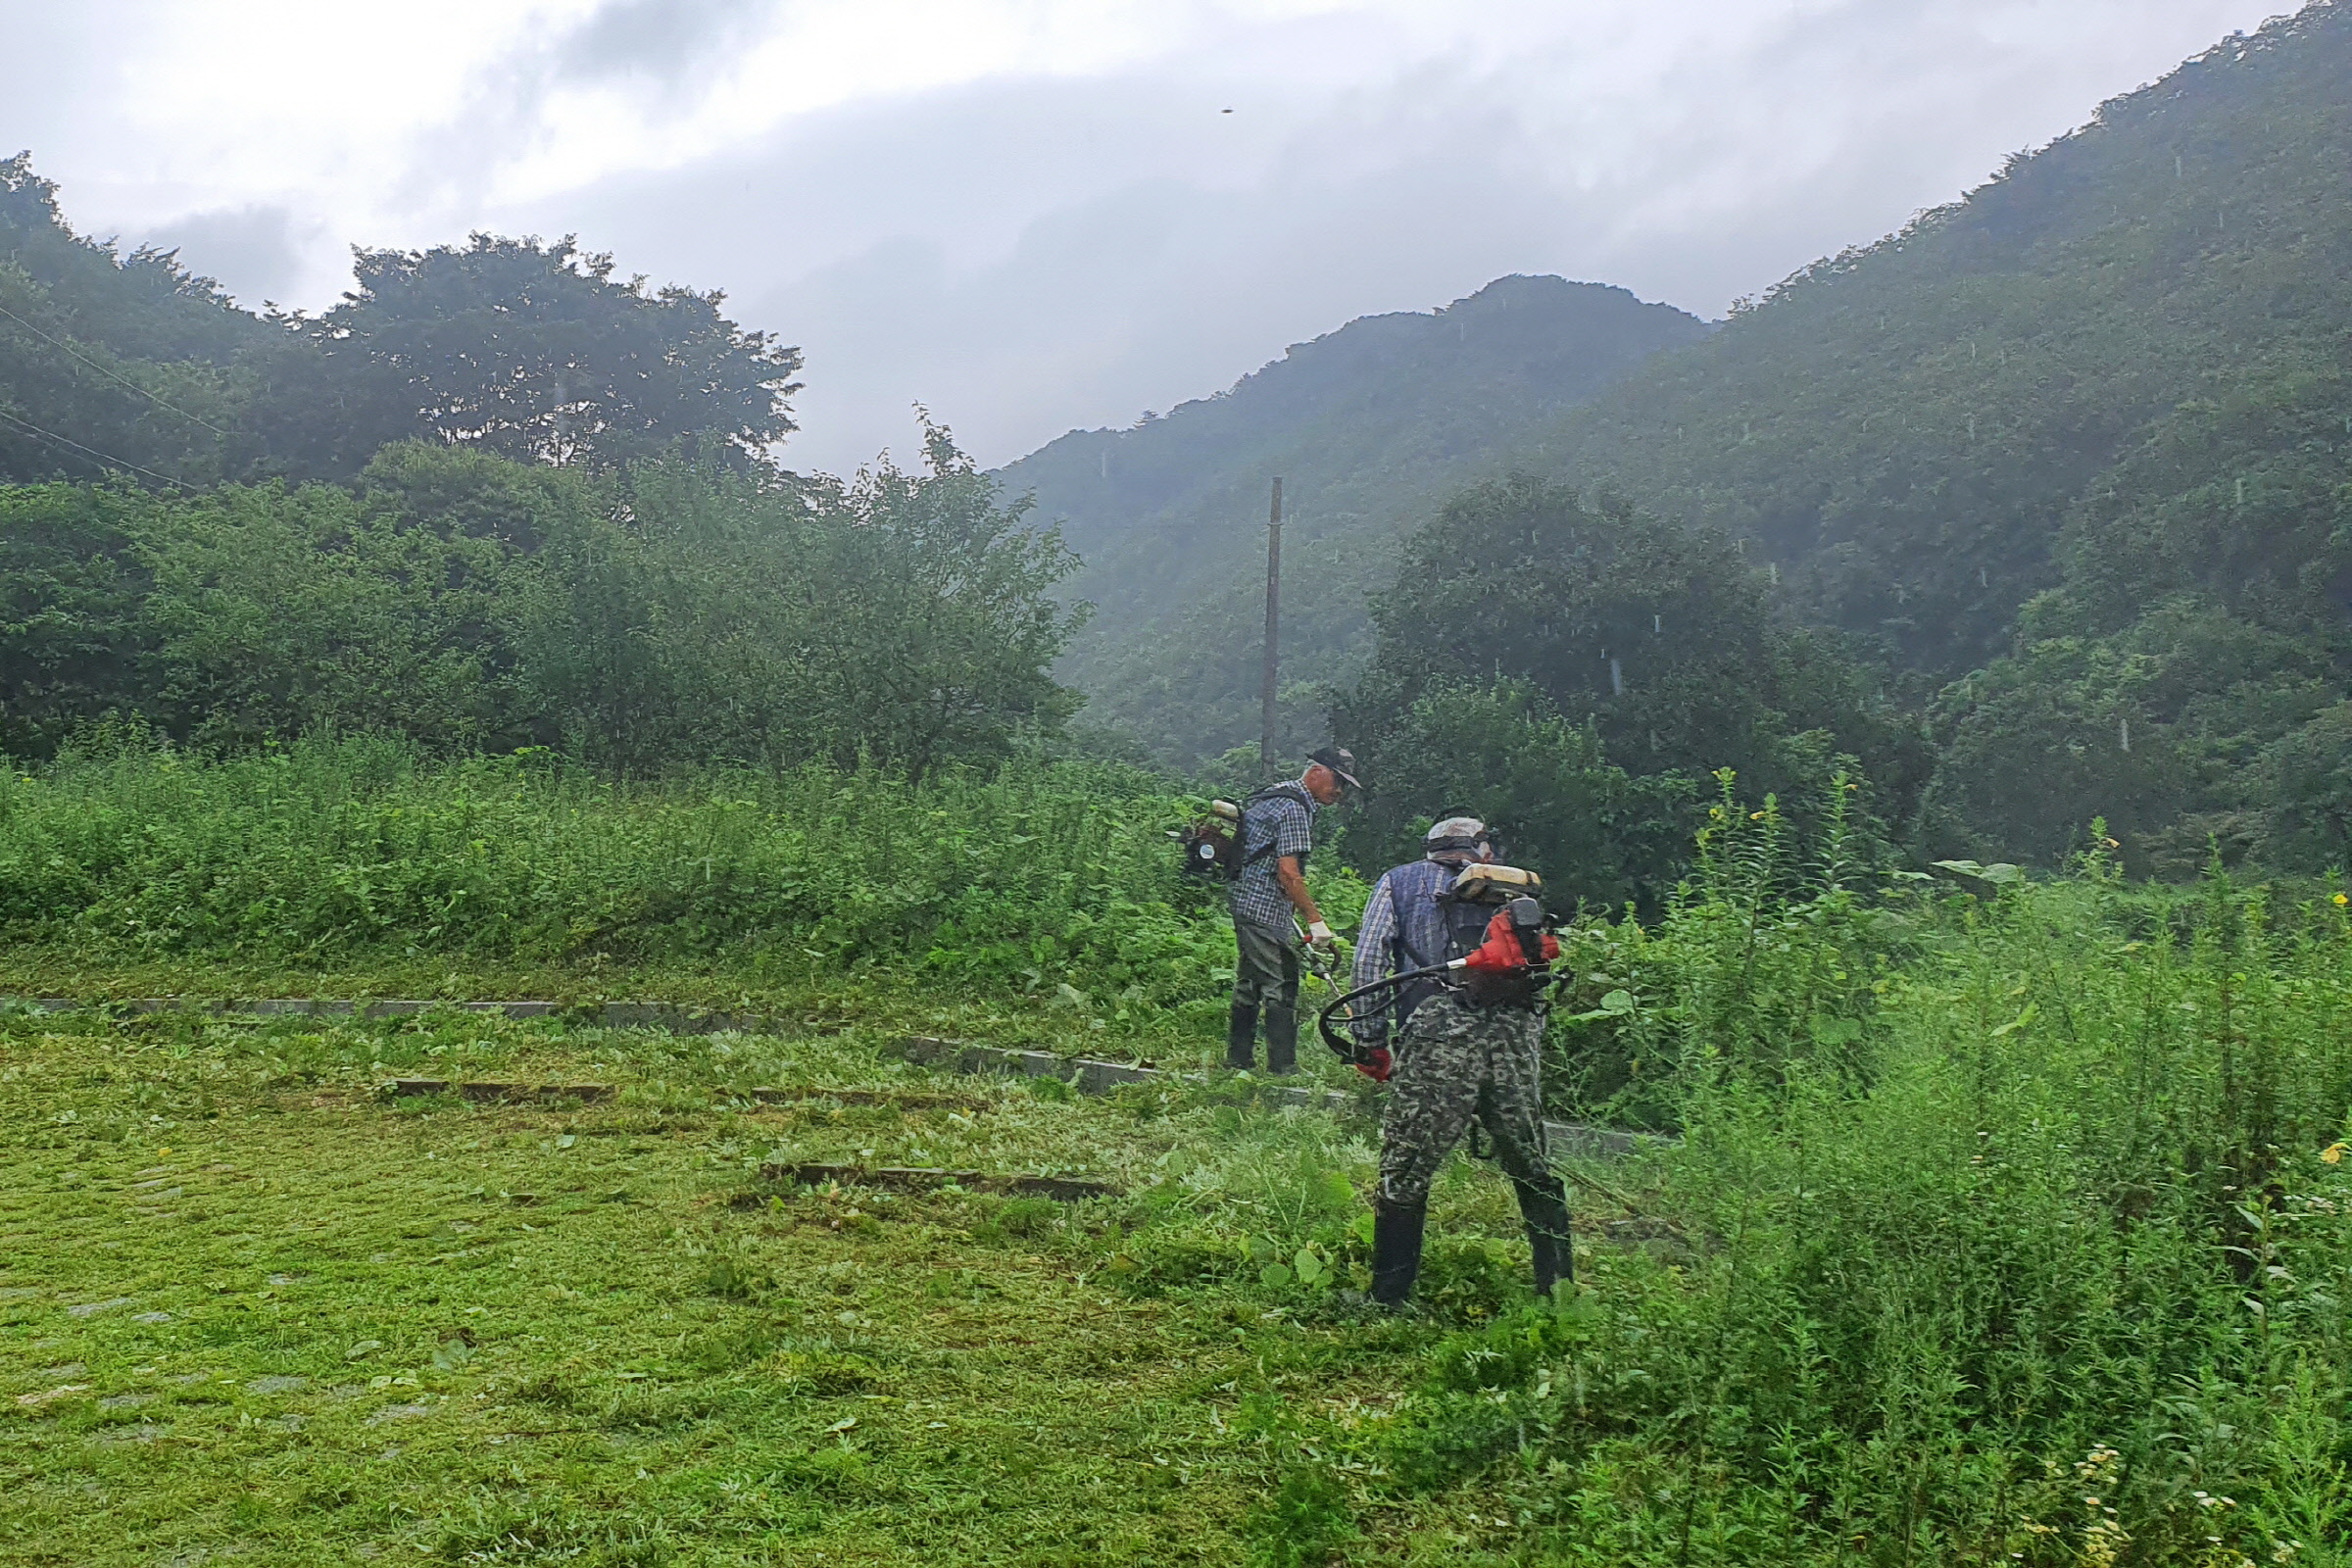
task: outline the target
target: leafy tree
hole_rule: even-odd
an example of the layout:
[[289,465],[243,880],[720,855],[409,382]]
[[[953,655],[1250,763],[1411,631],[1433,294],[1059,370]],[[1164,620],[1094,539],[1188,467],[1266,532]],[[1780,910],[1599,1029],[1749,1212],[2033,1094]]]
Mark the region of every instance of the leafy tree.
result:
[[1903,812],[1924,774],[1924,749],[1916,736],[1870,694],[1859,669],[1827,640],[1774,624],[1761,581],[1729,539],[1660,519],[1609,497],[1589,502],[1558,482],[1518,475],[1469,488],[1403,545],[1396,583],[1372,604],[1380,643],[1366,676],[1333,705],[1332,727],[1362,755],[1375,779],[1413,770],[1414,729],[1396,720],[1429,693],[1517,679],[1595,739],[1600,756],[1641,777],[1677,774],[1695,781],[1717,767],[1736,767],[1750,789],[1791,793],[1814,782],[1821,747],[1793,744],[1806,731],[1825,731],[1838,750],[1863,757]]
[[739,465],[756,461],[794,427],[788,409],[801,353],[726,318],[722,296],[672,285],[649,292],[642,277],[617,279],[611,257],[581,252],[569,237],[552,244],[476,234],[466,247],[356,252],[358,287],[320,317],[280,317],[291,332],[269,359],[270,385],[258,416],[270,434],[273,457],[292,471],[328,476],[350,474],[388,442],[421,438],[477,449],[517,461],[611,466],[669,452]]
[[685,754],[791,764],[815,756],[848,767],[868,760],[918,777],[945,762],[1002,758],[1021,730],[1057,731],[1077,703],[1048,672],[1080,617],[1052,597],[1073,563],[1055,533],[1027,527],[1021,505],[1001,506],[996,489],[936,426],[928,432],[926,471],[911,475],[885,465],[847,482],[796,482],[677,462],[644,466],[616,483],[608,509],[572,515],[551,536],[522,612],[522,664],[541,705],[574,751],[626,769],[649,769]]
[[0,482],[117,475],[147,485],[215,480],[243,461],[252,443],[242,434],[241,412],[250,385],[233,368],[240,353],[268,335],[266,326],[235,309],[211,280],[188,273],[172,254],[143,248],[127,255],[75,234],[58,212],[55,185],[32,172],[26,154],[0,161]]
[[[624,511],[607,503],[569,513],[554,522],[516,610],[519,661],[534,709],[545,716],[557,741],[573,755],[626,771],[658,770],[666,760],[692,755],[760,756],[768,716],[779,707],[772,669],[736,672],[751,677],[716,685],[712,644],[741,642],[741,593],[764,608],[786,583],[759,569],[773,563],[771,550],[728,550],[729,536],[774,539],[772,518],[737,516],[719,537],[683,535],[658,504]],[[648,486],[693,496],[694,485]],[[724,607],[705,597],[714,587],[728,597]],[[730,556],[736,570],[719,569]],[[745,723],[747,706],[759,715]]]
[[1660,774],[1637,779],[1605,760],[1594,729],[1570,723],[1530,681],[1507,678],[1485,686],[1434,681],[1418,694],[1383,738],[1375,787],[1362,798],[1346,842],[1348,855],[1369,873],[1421,856],[1421,835],[1442,812],[1474,812],[1497,831],[1506,858],[1542,872],[1554,906],[1642,904],[1654,908],[1670,889],[1684,862],[1698,791],[1685,774]]
[[2352,702],[2333,705],[2268,748],[2261,761],[2262,796],[2265,801],[2263,853],[2272,863],[2300,867],[2352,865]]
[[235,308],[215,281],[180,267],[174,253],[142,246],[124,255],[114,244],[79,236],[60,213],[55,183],[33,172],[29,153],[0,160],[0,256],[47,293],[54,323],[81,345],[98,345],[124,358],[155,363],[192,360],[223,368],[270,333],[259,320]]
[[147,705],[176,732],[204,744],[232,747],[318,730],[380,730],[406,734],[447,752],[522,740],[504,665],[502,596],[516,566],[515,554],[501,543],[409,525],[395,513],[336,487],[230,486],[152,513],[136,548],[154,582],[140,614],[154,647],[155,677]]
[[1936,713],[1942,755],[1926,806],[1924,842],[1932,854],[2000,859],[2055,859],[2077,846],[2090,822],[2102,817],[2128,838],[2169,820],[2180,812],[2193,783],[2189,762],[2148,710],[2147,697],[2167,673],[2164,660],[2096,641],[2046,639],[1946,690]]
[[1058,730],[1079,703],[1048,670],[1086,618],[1086,610],[1056,604],[1053,591],[1078,564],[1056,529],[1026,525],[1027,499],[1003,505],[998,481],[977,471],[944,427],[925,423],[925,471],[911,475],[883,463],[844,485],[818,484],[809,568],[814,582],[842,593],[858,612],[840,614],[810,595],[805,634],[815,685],[815,710],[830,716],[819,746],[845,766],[864,748],[919,776],[952,757],[1002,755],[1014,732],[1027,727]]
[[46,756],[78,724],[109,710],[137,705],[144,639],[138,613],[146,586],[144,570],[128,550],[145,509],[143,497],[128,487],[53,484],[0,487],[0,746],[14,756]]

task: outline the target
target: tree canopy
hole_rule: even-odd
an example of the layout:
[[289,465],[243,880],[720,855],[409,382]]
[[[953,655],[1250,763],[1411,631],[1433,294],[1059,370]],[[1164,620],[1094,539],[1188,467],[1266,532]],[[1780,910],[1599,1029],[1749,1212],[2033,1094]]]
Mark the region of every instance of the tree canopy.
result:
[[126,474],[145,484],[200,483],[225,476],[248,453],[239,419],[249,385],[236,368],[242,355],[269,336],[267,325],[235,309],[211,280],[190,273],[169,253],[142,248],[127,255],[74,234],[59,213],[55,185],[32,172],[27,154],[0,160],[0,483]]
[[790,433],[800,351],[725,317],[723,294],[616,276],[611,257],[583,252],[568,238],[552,243],[476,234],[464,246],[355,252],[357,286],[327,312],[252,315],[166,251],[119,248],[75,233],[59,210],[56,188],[22,154],[0,162],[0,483],[119,476],[151,489],[270,477],[351,481],[385,445],[422,439],[538,464],[608,467],[669,454],[735,466],[773,466],[772,450]]
[[442,754],[546,745],[631,773],[689,760],[873,761],[916,776],[946,763],[1002,758],[1019,733],[1057,731],[1076,703],[1047,672],[1079,619],[1052,596],[1073,562],[1054,534],[1037,530],[935,429],[921,472],[880,467],[850,483],[804,484],[673,456],[609,474],[532,465],[420,441],[384,448],[352,487],[275,480],[175,496],[64,483],[0,489],[0,686],[11,752],[36,755],[105,716],[143,721],[187,744],[229,751],[317,731],[395,733]]
[[1816,793],[1837,756],[1857,757],[1882,788],[1881,805],[1904,817],[1927,768],[1920,736],[1871,689],[1863,670],[1828,637],[1776,623],[1769,611],[1767,576],[1749,565],[1733,540],[1646,514],[1614,497],[1586,498],[1558,482],[1521,474],[1470,487],[1402,545],[1396,582],[1372,602],[1378,645],[1364,677],[1333,703],[1331,728],[1358,752],[1375,786],[1366,808],[1376,858],[1410,853],[1409,834],[1448,803],[1480,810],[1592,896],[1656,895],[1670,879],[1689,832],[1685,812],[1710,791],[1709,772],[1731,766],[1754,792]]
[[743,329],[721,314],[724,295],[673,285],[648,290],[642,277],[616,278],[611,256],[581,252],[570,237],[547,244],[476,233],[465,247],[356,252],[357,288],[319,316],[281,318],[296,342],[280,345],[256,417],[270,429],[272,451],[293,471],[328,476],[348,471],[393,440],[432,439],[519,461],[607,466],[670,452],[735,464],[760,460],[795,427],[788,409],[802,356],[764,332]]

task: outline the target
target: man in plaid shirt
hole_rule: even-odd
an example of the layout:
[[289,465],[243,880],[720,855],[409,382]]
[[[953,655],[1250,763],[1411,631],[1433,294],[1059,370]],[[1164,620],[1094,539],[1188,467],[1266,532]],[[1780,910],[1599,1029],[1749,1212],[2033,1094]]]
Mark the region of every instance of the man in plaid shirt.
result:
[[[1513,1181],[1528,1233],[1537,1292],[1546,1298],[1574,1273],[1571,1229],[1562,1181],[1550,1168],[1543,1118],[1541,1053],[1544,1008],[1532,999],[1524,1005],[1488,1001],[1439,985],[1434,977],[1405,983],[1392,992],[1393,1005],[1363,1008],[1351,1021],[1364,1055],[1358,1069],[1383,1082],[1394,1078],[1383,1117],[1380,1188],[1375,1201],[1371,1297],[1391,1308],[1404,1304],[1418,1273],[1432,1178],[1473,1122],[1485,1125],[1496,1159]],[[1353,985],[1358,988],[1449,961],[1458,948],[1442,903],[1468,866],[1494,858],[1493,838],[1482,820],[1454,814],[1429,828],[1421,860],[1393,868],[1376,884],[1358,928]],[[1392,1029],[1399,1044],[1392,1058]]]
[[[1356,935],[1352,986],[1368,988],[1389,976],[1443,963],[1449,957],[1446,922],[1438,902],[1466,864],[1494,858],[1493,839],[1485,823],[1472,815],[1452,815],[1439,821],[1426,832],[1423,860],[1396,867],[1380,877],[1366,905]],[[1397,988],[1388,1005],[1371,1008],[1351,1020],[1354,1035],[1370,1055],[1364,1071],[1385,1081],[1390,1063],[1388,1052],[1393,1028],[1400,1028],[1415,1007],[1440,988],[1435,980],[1421,980]]]
[[1354,757],[1343,748],[1327,747],[1312,753],[1302,777],[1258,791],[1244,804],[1238,844],[1241,865],[1229,893],[1238,948],[1235,985],[1229,1020],[1227,1066],[1242,1069],[1252,1067],[1258,1021],[1264,1015],[1267,1070],[1281,1075],[1295,1071],[1299,956],[1293,922],[1294,913],[1317,949],[1329,953],[1335,941],[1303,880],[1303,865],[1309,855],[1314,814],[1340,799],[1344,788],[1356,785]]

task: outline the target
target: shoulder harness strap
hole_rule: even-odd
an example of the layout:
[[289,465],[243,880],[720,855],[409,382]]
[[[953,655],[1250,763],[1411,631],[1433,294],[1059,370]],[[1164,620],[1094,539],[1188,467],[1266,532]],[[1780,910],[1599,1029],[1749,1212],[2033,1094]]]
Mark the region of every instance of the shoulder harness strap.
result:
[[[1312,803],[1302,786],[1294,781],[1283,781],[1261,787],[1248,795],[1242,804],[1245,820],[1250,808],[1265,800],[1278,797],[1290,799],[1311,809]],[[1270,837],[1265,844],[1244,856],[1239,863],[1242,867],[1253,864],[1272,856],[1275,850],[1276,840]]]

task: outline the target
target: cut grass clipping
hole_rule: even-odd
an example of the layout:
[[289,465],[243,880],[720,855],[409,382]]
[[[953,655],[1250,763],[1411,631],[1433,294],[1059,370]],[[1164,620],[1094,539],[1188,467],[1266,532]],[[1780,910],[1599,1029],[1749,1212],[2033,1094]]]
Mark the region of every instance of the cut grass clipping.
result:
[[[1413,1383],[1436,1335],[1525,1296],[1507,1198],[1492,1173],[1459,1165],[1441,1199],[1453,1225],[1430,1278],[1437,1324],[1358,1323],[1344,1299],[1362,1263],[1357,1187],[1372,1165],[1367,1131],[1316,1113],[1261,1111],[1156,1087],[1109,1102],[1047,1099],[1028,1085],[940,1080],[880,1057],[870,1040],[679,1039],[447,1013],[393,1021],[17,1015],[0,1019],[0,1562],[312,1564],[395,1554],[448,1562],[1233,1562],[1252,1553],[1252,1510],[1280,1491],[1284,1449],[1264,1411],[1298,1403],[1320,1422],[1386,1409]],[[1068,1201],[960,1190],[762,1181],[760,1167],[927,1168],[1114,1185],[1122,1196]],[[396,1078],[612,1083],[610,1101],[493,1102],[387,1093]],[[1467,1540],[1474,1491],[1399,1512],[1404,1537]],[[754,1084],[806,1095],[762,1104]]]

